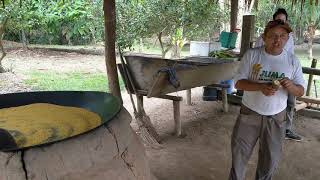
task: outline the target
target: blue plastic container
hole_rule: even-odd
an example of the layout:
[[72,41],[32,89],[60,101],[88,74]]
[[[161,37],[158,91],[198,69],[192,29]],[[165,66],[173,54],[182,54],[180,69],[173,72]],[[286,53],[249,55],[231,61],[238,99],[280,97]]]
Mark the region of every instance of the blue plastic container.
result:
[[207,86],[203,87],[203,97],[202,97],[204,101],[217,101],[218,99],[218,89],[214,87],[210,87]]
[[227,84],[231,86],[228,88],[227,89],[227,94],[232,94],[232,93],[234,90],[234,81],[232,78],[231,80],[221,81],[221,84]]
[[220,35],[219,40],[221,44],[222,47],[231,49],[235,48],[235,46],[237,38],[237,33],[235,32],[228,32],[222,31]]

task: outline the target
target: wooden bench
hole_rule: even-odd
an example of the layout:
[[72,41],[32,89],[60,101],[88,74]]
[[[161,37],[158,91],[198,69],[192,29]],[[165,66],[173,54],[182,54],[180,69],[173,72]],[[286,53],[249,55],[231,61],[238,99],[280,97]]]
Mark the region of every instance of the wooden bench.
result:
[[297,100],[295,104],[294,111],[296,112],[307,107],[308,107],[308,103],[301,101]]

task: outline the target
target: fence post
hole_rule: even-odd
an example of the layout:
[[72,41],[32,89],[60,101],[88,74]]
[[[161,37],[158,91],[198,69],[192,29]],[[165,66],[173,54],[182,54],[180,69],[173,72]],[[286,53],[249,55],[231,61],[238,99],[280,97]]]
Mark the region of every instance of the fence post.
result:
[[[306,96],[309,96],[310,94],[311,87],[313,79],[313,74],[309,74],[308,83],[307,85]],[[313,59],[312,61],[311,68],[316,68],[317,63],[317,59]]]

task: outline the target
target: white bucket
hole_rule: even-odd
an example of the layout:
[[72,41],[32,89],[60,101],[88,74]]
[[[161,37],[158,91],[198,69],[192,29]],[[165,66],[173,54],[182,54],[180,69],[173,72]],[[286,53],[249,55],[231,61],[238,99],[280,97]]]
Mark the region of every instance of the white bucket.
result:
[[220,49],[220,43],[214,43],[199,41],[190,41],[190,56],[208,56],[209,52]]

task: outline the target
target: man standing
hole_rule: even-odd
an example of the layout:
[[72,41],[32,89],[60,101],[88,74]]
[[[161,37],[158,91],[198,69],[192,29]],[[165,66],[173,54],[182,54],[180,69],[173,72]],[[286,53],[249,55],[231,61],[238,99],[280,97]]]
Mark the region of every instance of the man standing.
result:
[[244,91],[240,113],[234,127],[231,141],[232,155],[232,165],[229,178],[231,180],[243,180],[245,177],[245,169],[257,141],[259,138],[259,152],[258,163],[256,173],[256,179],[263,180],[271,180],[280,160],[282,149],[282,144],[285,136],[286,124],[286,111],[288,94],[295,96],[302,96],[304,92],[305,81],[304,80],[301,66],[297,58],[292,54],[283,49],[289,37],[289,33],[293,31],[288,24],[280,20],[275,20],[268,23],[264,31],[263,38],[265,46],[253,49],[249,49],[244,55],[242,59],[238,74],[235,78],[235,87]]
[[[287,112],[286,116],[287,120],[286,131],[286,139],[294,140],[296,141],[300,141],[303,139],[298,134],[294,132],[292,126],[293,126],[294,112],[295,103],[296,99],[295,96],[293,96],[289,94],[287,104]],[[285,9],[281,8],[279,8],[273,15],[273,20],[280,20],[284,22],[288,22],[288,15]],[[289,33],[289,37],[283,49],[290,53],[294,54],[294,47],[293,32]],[[263,37],[263,33],[261,36],[259,36],[255,44],[255,47],[260,47],[264,45]]]

